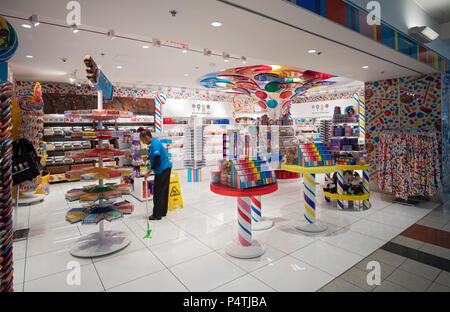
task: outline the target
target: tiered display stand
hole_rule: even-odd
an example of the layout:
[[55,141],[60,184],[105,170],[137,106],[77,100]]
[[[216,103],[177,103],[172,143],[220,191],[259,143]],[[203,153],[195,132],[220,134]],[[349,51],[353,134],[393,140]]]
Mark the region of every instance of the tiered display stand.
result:
[[[94,199],[94,204],[84,208],[78,208],[70,210],[67,214],[66,218],[76,222],[81,221],[84,223],[99,223],[99,232],[93,233],[85,236],[74,243],[70,250],[71,255],[78,257],[95,257],[107,255],[118,251],[128,246],[130,243],[127,233],[119,231],[104,231],[104,220],[112,221],[122,217],[124,213],[131,213],[133,206],[129,203],[125,207],[113,203],[110,196],[106,195],[106,192],[117,190],[117,186],[113,185],[105,185],[104,180],[108,179],[108,168],[103,168],[103,158],[101,152],[98,155],[98,168],[101,172],[104,169],[105,174],[92,178],[98,181],[98,187],[85,189],[87,194],[91,194]],[[91,113],[85,114],[81,111],[77,112],[66,112],[65,115],[70,117],[74,116],[98,121],[98,130],[103,129],[103,120],[114,120],[123,116],[122,111],[117,114],[103,113],[103,100],[102,91],[98,91],[98,110]],[[103,138],[97,138],[99,151],[103,148]],[[117,198],[121,196],[121,191],[117,194],[112,198]]]
[[316,214],[316,185],[315,178],[316,174],[323,174],[330,173],[338,171],[338,166],[307,167],[292,165],[282,164],[282,169],[288,171],[302,173],[304,177],[304,209],[305,207],[304,217],[306,221],[306,224],[301,224],[296,226],[297,229],[305,232],[312,233],[318,233],[326,231],[329,228],[325,225],[317,221]]
[[236,189],[219,184],[211,183],[210,186],[211,191],[220,195],[233,197],[237,197],[237,201],[238,213],[237,217],[238,221],[238,234],[237,241],[233,241],[228,244],[225,249],[227,254],[234,257],[248,259],[258,257],[265,253],[265,248],[256,240],[252,240],[252,197],[258,197],[275,192],[278,188],[278,184],[275,183],[259,187],[252,188],[245,190]]
[[[370,164],[364,165],[337,165],[338,168],[337,193],[324,192],[325,198],[332,198],[337,200],[337,210],[345,210],[344,200],[349,202],[348,208],[354,207],[353,203],[356,201],[362,201],[362,205],[359,206],[359,210],[362,211],[370,209],[371,205],[369,200],[370,196],[369,185],[369,176],[366,170],[370,169]],[[347,171],[350,170],[363,170],[363,187],[364,195],[357,195],[343,194],[343,183],[344,185],[343,176],[343,171]]]

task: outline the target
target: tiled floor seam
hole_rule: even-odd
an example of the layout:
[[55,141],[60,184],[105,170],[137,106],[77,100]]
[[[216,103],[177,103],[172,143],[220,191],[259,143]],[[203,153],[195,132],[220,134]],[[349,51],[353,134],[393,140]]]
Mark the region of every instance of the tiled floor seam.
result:
[[[152,251],[148,245],[144,244],[147,250],[149,250],[154,257],[174,276],[180,283],[186,290],[190,291],[190,289],[177,277],[163,261]],[[127,226],[134,234],[134,232],[127,224],[124,225]],[[163,271],[164,269],[157,271]],[[142,276],[138,278],[138,279],[143,277]],[[154,272],[152,273],[156,273],[158,272]],[[130,281],[126,282],[129,283]],[[135,235],[137,236],[136,233]],[[119,285],[115,286],[116,287]]]
[[[24,269],[23,275],[23,279],[22,283],[23,287],[22,286],[22,291],[25,291],[25,287],[26,271],[27,260],[28,244],[28,239],[27,237],[26,242],[25,256],[24,261],[24,266],[23,271]],[[30,206],[28,206],[28,224],[30,224]]]

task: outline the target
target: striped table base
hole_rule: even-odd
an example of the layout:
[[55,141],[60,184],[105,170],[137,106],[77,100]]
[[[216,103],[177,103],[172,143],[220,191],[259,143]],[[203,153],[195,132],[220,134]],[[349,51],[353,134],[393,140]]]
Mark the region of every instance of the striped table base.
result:
[[253,231],[260,231],[269,229],[273,227],[273,221],[269,220],[265,220],[262,216],[261,201],[261,196],[252,196],[251,199],[251,208],[252,222],[252,226],[251,226]]
[[326,225],[318,223],[316,217],[316,200],[315,189],[316,185],[315,180],[315,174],[306,174],[305,172],[304,177],[304,217],[306,221],[306,224],[298,225],[296,227],[297,229],[305,232],[316,233],[322,232],[327,230],[328,228]]
[[225,248],[226,253],[231,256],[238,258],[244,258],[246,259],[259,257],[265,252],[265,248],[257,241],[252,239],[252,218],[251,201],[251,197],[237,197],[238,214],[237,218],[238,220],[238,232],[237,241],[229,243]]

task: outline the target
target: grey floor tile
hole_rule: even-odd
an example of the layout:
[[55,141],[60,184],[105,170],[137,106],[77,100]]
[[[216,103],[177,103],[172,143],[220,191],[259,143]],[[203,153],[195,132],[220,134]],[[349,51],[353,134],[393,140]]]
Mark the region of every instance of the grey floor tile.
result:
[[438,283],[432,283],[428,289],[427,288],[427,292],[450,292],[450,287],[445,286]]
[[400,266],[405,260],[406,262],[406,258],[390,252],[386,251],[382,249],[378,249],[368,257],[393,266],[396,267]]
[[353,284],[348,282],[345,280],[341,278],[337,278],[325,286],[321,289],[324,292],[365,292],[365,290]]
[[440,284],[444,285],[448,287],[450,287],[450,272],[445,271],[441,271],[441,272],[437,278],[436,278],[435,282],[439,283]]
[[387,280],[410,290],[418,292],[423,292],[427,290],[427,288],[431,285],[432,281],[429,280],[403,270],[398,269],[392,273],[387,279]]
[[414,274],[424,278],[432,281],[438,276],[441,271],[440,269],[434,267],[411,259],[407,259],[399,268],[403,270]]
[[387,280],[386,280],[382,282],[381,285],[376,287],[373,291],[376,292],[411,292],[411,290],[409,290],[401,286],[391,282]]
[[450,249],[445,248],[435,245],[427,243],[426,243],[419,249],[422,251],[445,259],[450,260]]
[[405,236],[400,235],[391,240],[391,242],[399,244],[403,246],[410,247],[408,248],[418,249],[424,245],[425,243],[421,241],[410,238]]
[[349,270],[341,275],[340,278],[344,279],[344,280],[353,284],[358,287],[363,289],[367,291],[371,291],[377,286],[372,286],[367,283],[367,272],[361,270],[358,268],[354,267]]

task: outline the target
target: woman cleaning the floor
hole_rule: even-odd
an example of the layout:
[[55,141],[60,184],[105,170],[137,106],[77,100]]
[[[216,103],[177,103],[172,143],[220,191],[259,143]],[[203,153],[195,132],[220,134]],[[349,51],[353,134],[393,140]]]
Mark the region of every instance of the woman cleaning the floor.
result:
[[140,134],[140,140],[149,146],[148,155],[148,159],[151,165],[151,169],[145,174],[146,181],[153,170],[155,175],[153,201],[154,202],[153,213],[149,218],[149,220],[161,220],[161,218],[167,214],[168,206],[169,187],[172,165],[169,159],[167,151],[159,140],[152,137],[150,130],[141,127],[137,130]]

